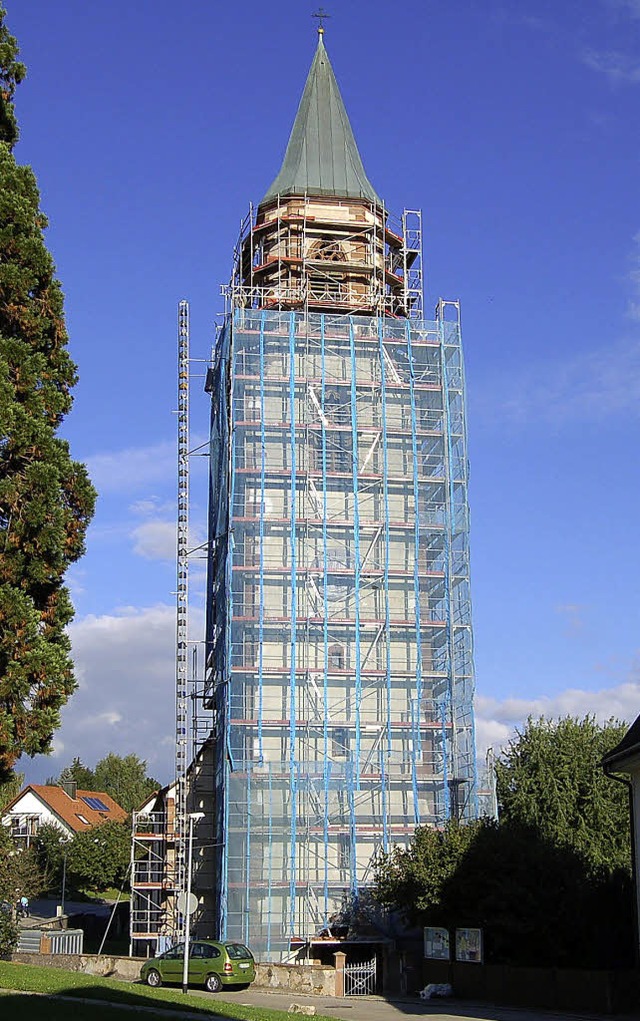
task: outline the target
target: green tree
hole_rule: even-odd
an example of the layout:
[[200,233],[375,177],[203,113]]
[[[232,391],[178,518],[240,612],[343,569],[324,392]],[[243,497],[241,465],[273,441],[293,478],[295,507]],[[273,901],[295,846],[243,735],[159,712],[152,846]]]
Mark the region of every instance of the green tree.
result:
[[130,864],[131,846],[131,833],[129,825],[116,822],[106,822],[101,825],[75,835],[68,847],[67,860],[67,873],[72,884],[76,886],[87,886],[97,892],[113,886],[120,886],[125,878]]
[[0,825],[0,902],[5,902],[14,907],[19,897],[25,895],[31,899],[41,893],[47,886],[48,878],[45,871],[40,865],[35,848],[20,849],[15,846],[7,827]]
[[38,830],[34,846],[38,862],[41,868],[46,875],[49,882],[53,887],[61,883],[63,856],[68,840],[58,826],[52,823],[45,823]]
[[0,777],[0,811],[4,809],[19,793],[24,783],[25,777],[25,773],[12,773],[3,781]]
[[409,847],[396,847],[386,854],[380,854],[376,860],[374,872],[376,897],[380,904],[388,908],[398,910],[411,922],[424,924],[424,918],[429,917],[435,925],[442,916],[443,892],[447,881],[455,875],[465,855],[475,840],[482,823],[463,825],[451,820],[442,830],[424,826],[417,827]]
[[75,757],[72,761],[71,765],[64,768],[57,778],[50,777],[45,781],[49,785],[58,785],[67,782],[75,782],[79,790],[85,790],[89,791],[96,790],[94,772],[88,767],[84,765],[79,757]]
[[484,929],[487,960],[497,963],[583,967],[619,967],[632,965],[633,927],[633,902],[630,867],[628,802],[624,788],[608,780],[601,768],[602,756],[619,742],[626,727],[613,721],[600,725],[590,718],[530,721],[500,757],[498,772],[499,821],[487,820],[465,825],[450,822],[440,831],[420,826],[409,846],[379,857],[375,870],[375,894],[380,903],[416,925],[479,926]]
[[13,952],[17,947],[19,935],[19,929],[11,913],[7,908],[0,905],[0,960]]
[[628,725],[612,719],[601,725],[591,715],[581,719],[569,717],[559,719],[529,719],[523,731],[518,733],[496,762],[497,796],[501,823],[525,826],[553,844],[574,849],[590,868],[608,873],[620,869],[631,873],[630,829],[628,797],[623,785],[612,782],[600,767],[604,755],[619,743]]
[[129,812],[135,810],[147,797],[161,786],[156,780],[146,775],[147,763],[134,754],[123,756],[110,753],[96,764],[94,775],[95,790],[107,792],[122,808]]
[[83,554],[85,532],[94,510],[95,495],[84,466],[71,459],[67,444],[56,432],[71,407],[76,371],[67,351],[62,292],[42,233],[48,222],[39,207],[39,194],[32,169],[17,164],[12,153],[18,136],[12,97],[26,70],[17,59],[19,47],[5,26],[6,11],[0,10],[0,551],[0,773],[8,774],[21,753],[32,755],[50,750],[52,736],[60,723],[60,711],[75,687],[67,627],[74,613],[63,579],[67,568]]

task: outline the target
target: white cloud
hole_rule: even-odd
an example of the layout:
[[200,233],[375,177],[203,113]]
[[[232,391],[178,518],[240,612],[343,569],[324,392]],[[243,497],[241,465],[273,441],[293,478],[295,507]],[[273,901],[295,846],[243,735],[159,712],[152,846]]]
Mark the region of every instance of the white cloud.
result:
[[614,9],[620,11],[624,14],[628,14],[631,18],[640,19],[640,0],[607,0],[609,6]]
[[614,50],[600,51],[592,49],[587,49],[582,54],[583,62],[592,69],[607,76],[613,84],[640,84],[640,61],[635,57],[628,56],[620,51]]
[[176,555],[176,526],[175,522],[156,520],[151,520],[145,522],[133,529],[131,536],[134,541],[134,553],[146,559],[174,560]]
[[[478,385],[471,392],[471,400],[483,420],[503,427],[505,419],[512,424],[525,424],[530,421],[556,427],[565,423],[586,420],[593,422],[623,414],[635,418],[640,414],[640,340],[634,337],[600,349],[563,360],[549,360],[535,364],[517,375],[511,374],[508,385],[505,380],[494,375],[482,394]],[[505,392],[511,395],[504,400]]]
[[[30,781],[36,775],[43,779],[77,755],[90,766],[111,751],[120,754],[135,753],[147,761],[149,773],[165,783],[172,775],[175,726],[175,607],[162,604],[146,608],[126,607],[109,614],[87,616],[74,622],[70,629],[77,676],[81,684],[63,711],[63,724],[54,741],[55,767],[47,757],[21,761],[19,768],[25,770]],[[191,616],[195,636],[203,638],[203,614],[193,609]]]
[[640,231],[633,236],[634,248],[630,257],[631,264],[631,268],[628,274],[628,279],[631,285],[631,297],[627,309],[627,314],[629,318],[636,322],[640,321]]
[[95,454],[86,459],[91,479],[100,493],[131,491],[138,491],[152,484],[165,483],[172,484],[175,476],[176,454],[175,442],[166,441],[144,447],[134,447],[115,452]]
[[564,604],[555,607],[555,612],[564,617],[567,627],[567,633],[572,636],[575,636],[583,631],[585,626],[585,622],[583,613],[586,607],[580,604]]
[[530,698],[515,698],[497,699],[479,695],[476,699],[476,733],[478,758],[484,757],[488,747],[493,746],[496,752],[506,745],[517,729],[522,729],[529,716],[551,718],[592,715],[602,722],[612,717],[632,722],[640,711],[640,681],[633,676],[630,680],[612,688],[605,688],[595,691],[580,689],[567,689],[552,696],[541,696]]
[[161,514],[166,514],[175,513],[175,500],[171,501],[161,501],[157,496],[152,496],[135,501],[130,505],[129,510],[131,513],[139,517],[156,517]]

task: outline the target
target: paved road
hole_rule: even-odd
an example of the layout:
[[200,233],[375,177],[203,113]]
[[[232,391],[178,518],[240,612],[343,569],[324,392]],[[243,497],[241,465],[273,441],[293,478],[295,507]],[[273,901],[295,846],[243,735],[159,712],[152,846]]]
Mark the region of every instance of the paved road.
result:
[[[429,1017],[437,1021],[459,1021],[464,1018],[473,1021],[597,1021],[602,1017],[594,1014],[565,1014],[554,1012],[488,1006],[453,1000],[441,1000],[422,1001],[417,998],[390,1000],[380,997],[351,997],[344,999],[267,991],[253,988],[248,990],[236,991],[225,990],[218,996],[226,1002],[284,1010],[288,1010],[292,1003],[314,1005],[318,1014],[346,1021],[400,1021],[404,1018],[409,1019]],[[625,1021],[619,1014],[616,1021]],[[203,996],[212,997],[203,992]]]

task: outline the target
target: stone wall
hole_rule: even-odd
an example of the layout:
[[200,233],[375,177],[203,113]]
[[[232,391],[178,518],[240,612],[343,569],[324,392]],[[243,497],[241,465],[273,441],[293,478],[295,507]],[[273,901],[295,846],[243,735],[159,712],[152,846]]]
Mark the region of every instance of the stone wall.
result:
[[[56,968],[103,977],[109,977],[125,981],[137,981],[144,959],[140,958],[117,957],[108,955],[63,955],[14,953],[11,959],[16,962]],[[300,994],[335,996],[335,969],[320,966],[292,965],[257,963],[255,987],[294,992]]]
[[336,973],[333,968],[316,965],[296,965],[256,963],[256,979],[254,985],[258,987],[295,992],[301,994],[335,996],[335,979]]
[[50,967],[102,977],[109,977],[125,981],[134,981],[138,979],[144,959],[86,954],[78,955],[14,953],[11,957],[12,961],[40,966]]

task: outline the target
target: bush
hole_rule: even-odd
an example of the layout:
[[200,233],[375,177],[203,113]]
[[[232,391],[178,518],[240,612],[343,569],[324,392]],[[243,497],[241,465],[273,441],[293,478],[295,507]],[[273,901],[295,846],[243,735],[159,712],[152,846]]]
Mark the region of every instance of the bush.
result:
[[10,910],[4,906],[0,906],[0,958],[9,956],[15,949],[18,943],[18,927],[12,918]]

